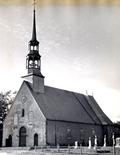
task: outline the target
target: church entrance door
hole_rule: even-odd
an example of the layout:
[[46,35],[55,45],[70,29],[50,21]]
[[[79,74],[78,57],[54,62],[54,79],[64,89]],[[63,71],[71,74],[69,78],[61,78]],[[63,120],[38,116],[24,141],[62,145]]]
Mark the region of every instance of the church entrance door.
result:
[[21,147],[25,147],[26,145],[26,128],[25,127],[21,127],[19,131],[19,146]]
[[12,136],[10,134],[9,136],[6,140],[6,147],[12,147]]
[[34,146],[38,146],[38,134],[36,132],[34,135]]

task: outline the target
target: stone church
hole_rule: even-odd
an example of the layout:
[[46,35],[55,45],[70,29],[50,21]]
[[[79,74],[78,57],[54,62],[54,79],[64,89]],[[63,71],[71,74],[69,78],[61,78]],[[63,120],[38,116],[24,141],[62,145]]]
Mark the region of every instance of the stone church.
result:
[[112,122],[105,114],[101,109],[97,103],[93,96],[80,94],[75,92],[59,89],[44,85],[44,81],[45,77],[41,74],[41,57],[39,53],[39,43],[37,39],[36,30],[35,9],[34,7],[33,16],[33,27],[32,38],[29,42],[29,52],[26,58],[26,68],[28,72],[26,76],[22,76],[24,80],[8,113],[5,119],[3,127],[3,146],[25,147],[25,146],[29,147],[34,146],[44,146],[48,145],[53,146],[58,145],[74,145],[74,142],[77,141],[83,145],[88,145],[88,140],[90,136],[93,141],[96,134],[99,146],[103,144],[103,138],[105,134],[107,138],[107,143],[110,143],[111,139],[112,131]]

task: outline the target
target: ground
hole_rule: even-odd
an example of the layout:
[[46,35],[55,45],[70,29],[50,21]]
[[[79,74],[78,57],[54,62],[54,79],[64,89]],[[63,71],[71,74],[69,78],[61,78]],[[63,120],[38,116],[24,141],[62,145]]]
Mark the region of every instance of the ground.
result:
[[115,148],[115,154],[113,152],[113,148],[111,147],[107,147],[103,149],[103,148],[98,149],[97,151],[93,149],[89,149],[86,147],[82,147],[77,149],[71,148],[54,148],[50,149],[52,148],[47,148],[43,149],[43,148],[40,149],[36,148],[38,149],[22,148],[1,148],[0,151],[0,155],[66,155],[70,154],[74,155],[120,155],[120,148]]

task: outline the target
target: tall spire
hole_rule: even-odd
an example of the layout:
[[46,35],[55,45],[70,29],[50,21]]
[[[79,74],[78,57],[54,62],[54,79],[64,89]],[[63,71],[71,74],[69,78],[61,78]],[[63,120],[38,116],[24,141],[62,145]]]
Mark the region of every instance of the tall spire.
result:
[[34,4],[33,15],[33,26],[32,37],[31,42],[35,43],[39,42],[37,41],[36,30],[36,24],[35,11],[35,4],[36,4],[35,0],[34,1],[33,6]]
[[34,0],[34,4],[33,17],[33,26],[32,39],[33,41],[37,40],[36,37],[36,26],[35,13],[35,0]]

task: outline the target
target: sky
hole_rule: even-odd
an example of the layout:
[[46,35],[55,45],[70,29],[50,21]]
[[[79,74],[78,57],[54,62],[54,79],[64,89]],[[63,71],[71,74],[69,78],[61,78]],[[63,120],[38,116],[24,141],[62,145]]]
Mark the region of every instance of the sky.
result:
[[[57,4],[55,0],[38,0],[36,8],[37,32],[37,37],[40,43],[40,52],[42,63],[41,69],[42,73],[45,77],[45,85],[47,85],[76,92],[93,95],[102,109],[113,122],[120,121],[120,49],[120,0],[76,0],[57,0]],[[26,56],[28,53],[28,42],[30,41],[32,34],[32,20],[33,2],[28,0],[0,0],[0,91],[14,90],[18,90],[23,80],[20,76],[26,75],[27,71],[25,67]]]

